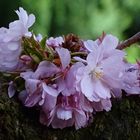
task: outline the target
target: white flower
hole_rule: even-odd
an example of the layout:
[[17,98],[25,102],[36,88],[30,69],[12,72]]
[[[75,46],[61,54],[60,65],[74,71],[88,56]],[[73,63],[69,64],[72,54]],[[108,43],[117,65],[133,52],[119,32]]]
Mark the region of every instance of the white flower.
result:
[[122,79],[122,75],[124,68],[123,64],[124,66],[123,60],[125,53],[122,51],[115,49],[117,46],[117,39],[114,37],[110,35],[106,35],[100,44],[96,44],[95,46],[95,42],[86,43],[87,46],[87,44],[90,45],[85,47],[90,51],[91,51],[88,55],[86,61],[87,61],[87,65],[82,67],[78,69],[76,79],[77,77],[77,90],[82,92],[90,101],[98,102],[102,100],[106,100],[111,98],[111,91],[114,89],[121,89],[122,84],[121,83]]
[[19,20],[17,20],[9,24],[9,29],[5,28],[0,28],[0,71],[10,71],[15,70],[17,65],[18,65],[19,60],[19,56],[20,56],[22,50],[21,45],[21,41],[22,37],[30,33],[29,31],[28,33],[28,28],[34,23],[35,19],[34,15],[32,14],[31,14],[28,16],[26,11],[22,8],[19,8],[19,11],[16,11],[17,15],[19,16]]

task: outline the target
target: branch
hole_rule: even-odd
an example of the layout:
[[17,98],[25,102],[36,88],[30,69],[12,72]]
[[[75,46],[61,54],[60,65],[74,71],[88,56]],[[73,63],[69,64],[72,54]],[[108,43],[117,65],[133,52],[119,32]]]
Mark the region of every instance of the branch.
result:
[[140,32],[139,32],[127,40],[124,41],[117,46],[118,47],[116,48],[121,50],[126,48],[135,43],[140,41]]

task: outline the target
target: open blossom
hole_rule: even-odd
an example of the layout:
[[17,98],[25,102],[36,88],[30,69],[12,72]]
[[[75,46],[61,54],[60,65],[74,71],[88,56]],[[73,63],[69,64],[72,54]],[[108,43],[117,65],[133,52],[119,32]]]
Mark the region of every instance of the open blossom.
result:
[[43,109],[43,110],[40,116],[40,119],[41,123],[42,123],[49,126],[51,124],[53,128],[62,128],[71,126],[75,125],[75,128],[78,129],[87,125],[92,111],[92,108],[90,104],[85,97],[81,94],[75,93],[75,94],[68,96],[59,95],[57,101],[56,105],[54,109],[49,112],[51,113],[46,113],[45,108],[44,106]]
[[[89,121],[92,111],[93,111],[91,103],[85,98],[81,92],[77,92],[76,90],[75,83],[76,81],[75,77],[77,69],[78,68],[81,66],[81,63],[76,63],[75,65],[71,66],[65,75],[65,77],[58,79],[58,86],[62,87],[62,90],[60,95],[58,96],[56,105],[54,109],[50,112],[48,118],[46,114],[42,112],[41,116],[40,117],[40,121],[44,124],[49,125],[51,124],[53,128],[62,128],[74,125],[76,129],[78,129],[87,125]],[[43,111],[45,108],[45,106],[43,106]]]
[[[63,86],[58,86],[62,84],[58,84],[57,79],[58,79],[61,77],[63,77],[63,73],[65,73],[65,70],[68,65],[69,65],[70,61],[70,55],[68,50],[63,48],[59,48],[55,50],[58,54],[60,59],[61,65],[60,67],[59,67],[52,63],[47,61],[42,61],[38,66],[38,67],[35,72],[31,71],[29,71],[21,73],[21,77],[25,79],[25,84],[27,95],[28,93],[27,98],[25,102],[25,105],[30,107],[35,105],[38,104],[39,104],[40,100],[42,105],[44,102],[45,95],[43,94],[49,94],[49,90],[51,95],[51,91],[59,92],[62,91]],[[56,78],[56,80],[54,80],[52,83],[52,79],[54,79]],[[48,93],[44,92],[47,91],[48,91]]]
[[125,53],[122,51],[115,49],[117,47],[118,41],[116,38],[110,35],[106,35],[103,40],[99,44],[95,42],[91,41],[89,45],[87,42],[86,47],[90,52],[86,58],[87,64],[78,69],[76,79],[77,77],[77,90],[82,92],[88,99],[89,100],[93,102],[99,102],[103,100],[107,100],[111,98],[111,96],[113,89],[121,89],[122,87],[122,75],[124,68],[123,60]]
[[22,50],[21,45],[21,40],[22,36],[24,36],[29,33],[28,30],[29,27],[33,24],[35,19],[33,15],[32,14],[28,17],[27,13],[23,8],[19,8],[19,11],[16,11],[19,17],[19,20],[17,20],[9,24],[9,29],[5,28],[0,28],[0,71],[10,71],[15,69],[19,62],[19,56]]
[[44,103],[44,99],[47,93],[49,96],[49,92],[45,93],[46,89],[49,89],[50,93],[51,91],[55,91],[55,94],[58,94],[55,88],[55,85],[49,86],[51,85],[45,84],[48,82],[47,79],[49,77],[55,76],[53,75],[59,72],[59,69],[53,64],[49,62],[45,61],[44,61],[40,63],[36,71],[35,72],[29,71],[21,73],[21,77],[25,79],[25,85],[27,97],[25,101],[24,102],[25,106],[31,107],[37,105],[42,105]]
[[123,89],[129,94],[127,95],[134,94],[140,94],[140,69],[139,64],[128,64],[130,63],[126,64],[126,68],[123,78],[123,82],[124,80],[123,85]]
[[[76,129],[78,129],[87,125],[89,120],[90,115],[92,112],[92,107],[89,101],[80,92],[76,92],[76,88],[74,86],[75,79],[74,78],[76,70],[80,65],[81,64],[77,64],[69,68],[70,59],[70,55],[68,50],[63,48],[60,48],[56,49],[57,54],[58,53],[60,60],[61,63],[59,67],[54,64],[50,62],[44,61],[40,63],[36,71],[35,72],[29,71],[20,74],[25,80],[25,85],[26,91],[22,92],[25,95],[21,97],[25,105],[25,106],[29,107],[36,106],[40,106],[41,108],[41,112],[40,119],[41,123],[46,124],[44,125],[49,125],[51,124],[53,128],[62,128],[75,125]],[[57,80],[51,81],[50,77],[55,77],[53,78]]]

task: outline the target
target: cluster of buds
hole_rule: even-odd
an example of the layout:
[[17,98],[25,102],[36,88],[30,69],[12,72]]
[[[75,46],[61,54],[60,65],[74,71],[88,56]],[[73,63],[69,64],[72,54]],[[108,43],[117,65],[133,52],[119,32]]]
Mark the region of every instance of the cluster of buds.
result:
[[[13,80],[9,83],[8,92],[9,97],[13,97],[17,92],[19,98],[26,107],[31,107],[35,106],[40,109],[40,122],[45,125],[50,126],[50,125],[54,128],[63,128],[71,126],[75,126],[76,129],[87,126],[93,119],[95,113],[103,110],[110,111],[112,106],[111,99],[114,98],[121,98],[123,89],[127,95],[140,94],[140,64],[139,60],[136,64],[131,64],[125,61],[126,52],[118,48],[119,42],[118,38],[110,34],[104,34],[96,40],[84,40],[75,35],[71,34],[54,38],[53,37],[47,38],[40,35],[36,36],[33,32],[29,32],[28,29],[35,21],[35,16],[32,14],[28,15],[26,11],[22,8],[19,8],[16,12],[20,19],[9,24],[9,28],[0,28],[0,71],[6,73],[11,73]],[[20,80],[24,82],[19,82]]]

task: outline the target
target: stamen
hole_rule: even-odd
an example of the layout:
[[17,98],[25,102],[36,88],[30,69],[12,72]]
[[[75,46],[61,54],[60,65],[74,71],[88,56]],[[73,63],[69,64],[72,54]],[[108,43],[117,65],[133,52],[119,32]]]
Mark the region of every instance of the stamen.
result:
[[103,68],[99,67],[97,67],[93,70],[92,70],[90,74],[91,74],[93,78],[100,79],[103,75]]

